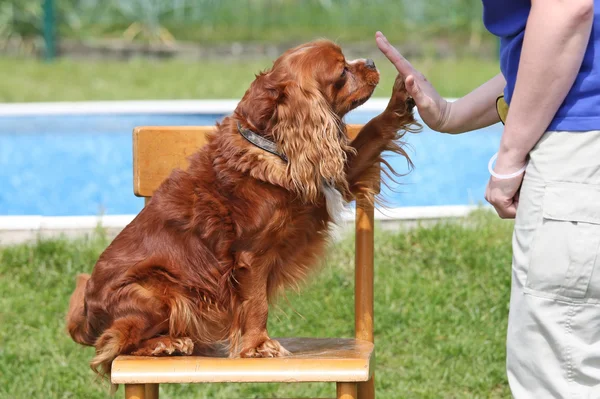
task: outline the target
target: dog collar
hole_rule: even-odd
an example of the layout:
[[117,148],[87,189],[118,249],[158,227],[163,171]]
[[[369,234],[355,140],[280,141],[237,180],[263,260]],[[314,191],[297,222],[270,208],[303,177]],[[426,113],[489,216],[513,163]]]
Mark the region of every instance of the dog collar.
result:
[[275,143],[263,137],[252,131],[241,126],[240,122],[238,120],[237,126],[239,133],[248,141],[257,147],[262,149],[268,152],[281,158],[284,162],[288,163],[288,158],[283,154],[277,151],[277,148]]

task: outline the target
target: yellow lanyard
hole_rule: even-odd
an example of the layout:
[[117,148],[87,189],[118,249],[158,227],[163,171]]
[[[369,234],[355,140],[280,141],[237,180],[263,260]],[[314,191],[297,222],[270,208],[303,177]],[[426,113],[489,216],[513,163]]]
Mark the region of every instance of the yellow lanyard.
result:
[[509,106],[506,102],[503,94],[497,98],[496,103],[496,109],[502,123],[505,124],[509,108]]

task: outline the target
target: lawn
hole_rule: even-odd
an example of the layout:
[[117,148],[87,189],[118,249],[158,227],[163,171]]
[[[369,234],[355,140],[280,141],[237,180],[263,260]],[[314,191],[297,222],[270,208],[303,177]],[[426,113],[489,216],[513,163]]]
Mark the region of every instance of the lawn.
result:
[[[504,340],[508,306],[511,252],[511,222],[502,221],[487,211],[477,211],[463,223],[449,222],[395,233],[378,231],[376,235],[375,292],[376,385],[379,398],[470,398],[509,398],[504,372]],[[91,270],[98,254],[109,244],[100,231],[96,236],[73,241],[51,240],[0,249],[0,398],[107,398],[107,386],[96,380],[87,365],[94,351],[74,344],[66,334],[63,320],[76,273]],[[320,272],[316,272],[299,293],[292,293],[272,309],[269,329],[273,336],[353,336],[353,241],[349,238],[332,246]],[[161,398],[222,398],[335,396],[333,384],[252,384],[246,385],[223,384],[207,386],[162,386]]]
[[[190,99],[221,98],[241,98],[256,74],[272,65],[272,59],[238,62],[214,61],[201,62],[135,60],[127,63],[106,61],[76,61],[63,59],[49,65],[32,59],[10,58],[0,58],[0,73],[4,78],[0,80],[0,102],[67,101],[112,100]],[[497,61],[472,58],[413,60],[415,64],[444,96],[457,97],[465,94],[499,72]],[[374,96],[388,98],[396,73],[392,65],[386,59],[375,59],[376,63],[383,76]]]

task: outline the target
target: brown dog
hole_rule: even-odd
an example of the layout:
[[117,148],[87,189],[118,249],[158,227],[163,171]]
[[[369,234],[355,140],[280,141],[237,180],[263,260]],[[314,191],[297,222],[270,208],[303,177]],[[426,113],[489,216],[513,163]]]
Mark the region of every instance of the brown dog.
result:
[[276,341],[270,339],[266,329],[269,301],[278,290],[301,279],[322,255],[328,236],[328,223],[336,218],[342,200],[351,201],[358,192],[371,192],[379,177],[371,167],[381,160],[381,151],[388,150],[407,156],[395,140],[414,123],[411,101],[404,90],[403,79],[398,77],[387,109],[367,124],[352,143],[347,137],[342,117],[370,97],[379,81],[379,74],[372,60],[346,61],[339,47],[328,41],[315,41],[289,50],[276,60],[271,70],[258,75],[232,115],[225,118],[203,148],[193,155],[188,170],[176,170],[162,183],[149,203],[100,256],[91,276],[81,275],[71,299],[67,319],[69,332],[76,342],[97,348],[91,367],[100,374],[109,374],[112,360],[119,354],[160,355],[201,353],[214,343],[228,343],[231,357],[274,357],[289,353]]

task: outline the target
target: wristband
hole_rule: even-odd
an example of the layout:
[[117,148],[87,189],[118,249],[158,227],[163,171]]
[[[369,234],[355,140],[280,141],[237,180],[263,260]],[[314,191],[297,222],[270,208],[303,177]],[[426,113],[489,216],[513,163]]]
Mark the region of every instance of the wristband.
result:
[[524,173],[528,165],[528,163],[525,164],[522,168],[517,171],[513,173],[504,175],[494,172],[492,165],[493,165],[498,156],[498,153],[495,153],[490,160],[488,164],[488,170],[491,175],[496,178],[501,180],[514,178]]

